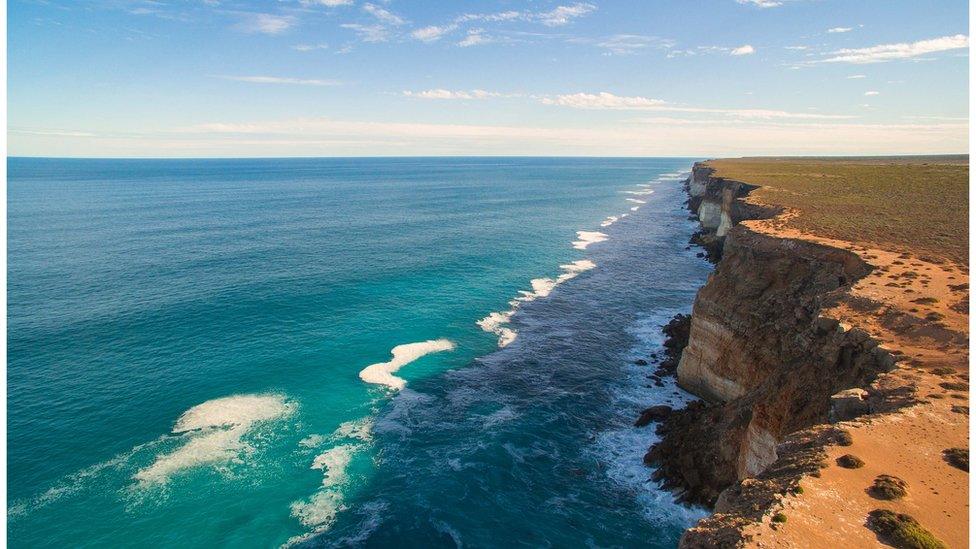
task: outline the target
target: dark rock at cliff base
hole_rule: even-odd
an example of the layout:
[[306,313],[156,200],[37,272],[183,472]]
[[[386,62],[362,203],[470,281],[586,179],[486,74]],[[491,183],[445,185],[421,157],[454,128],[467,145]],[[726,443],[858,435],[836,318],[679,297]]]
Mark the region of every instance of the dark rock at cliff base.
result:
[[669,406],[663,405],[657,405],[644,410],[635,422],[635,427],[643,427],[654,421],[658,422],[664,420],[671,414],[672,410]]
[[691,315],[678,314],[670,320],[668,324],[663,327],[662,330],[666,337],[664,344],[665,351],[663,359],[655,372],[656,375],[673,375],[676,371],[683,349],[687,346],[690,332],[691,320]]
[[699,254],[698,257],[704,257],[709,261],[716,264],[721,258],[724,238],[717,236],[713,233],[705,231],[700,231],[693,234],[690,241],[691,243],[699,246],[703,249],[703,253]]

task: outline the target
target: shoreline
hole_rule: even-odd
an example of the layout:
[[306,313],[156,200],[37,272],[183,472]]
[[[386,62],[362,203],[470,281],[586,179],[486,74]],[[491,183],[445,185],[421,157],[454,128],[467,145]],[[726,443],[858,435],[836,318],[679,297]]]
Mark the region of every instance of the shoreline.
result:
[[[649,450],[644,462],[657,468],[653,478],[672,490],[679,502],[708,505],[715,512],[684,533],[680,547],[736,546],[766,540],[872,545],[876,534],[866,527],[868,510],[884,507],[911,514],[952,547],[964,541],[939,513],[966,508],[967,489],[954,468],[922,467],[906,453],[897,431],[918,429],[929,458],[949,445],[967,447],[968,411],[945,403],[963,398],[959,392],[944,396],[948,386],[968,390],[965,349],[967,316],[959,307],[920,319],[904,304],[931,303],[968,283],[968,270],[944,261],[803,233],[789,226],[799,212],[755,199],[756,184],[723,178],[706,162],[696,163],[685,185],[690,209],[702,228],[691,238],[717,267],[695,299],[687,345],[681,349],[676,379],[682,388],[703,399],[668,415],[657,427],[663,439]],[[850,450],[876,458],[869,468],[886,473],[895,471],[911,485],[915,502],[894,506],[873,501],[862,493],[871,480],[839,473],[831,460]],[[889,295],[904,289],[888,281],[922,269],[926,277],[907,276],[915,302]],[[933,469],[953,480],[916,496],[926,486],[939,481],[913,475],[913,469]],[[947,423],[953,426],[939,436],[927,434]],[[791,518],[788,525],[772,519],[786,511]],[[841,501],[827,501],[839,492],[846,494]]]

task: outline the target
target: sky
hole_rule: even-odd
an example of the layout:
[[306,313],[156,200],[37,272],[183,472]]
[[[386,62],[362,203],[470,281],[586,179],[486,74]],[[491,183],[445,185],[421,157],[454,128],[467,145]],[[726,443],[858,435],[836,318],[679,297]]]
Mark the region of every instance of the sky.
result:
[[520,0],[419,1],[392,0],[8,0],[8,153],[13,156],[131,157],[221,157],[458,155],[645,156],[830,155],[957,153],[968,151],[968,5],[964,0],[673,0]]

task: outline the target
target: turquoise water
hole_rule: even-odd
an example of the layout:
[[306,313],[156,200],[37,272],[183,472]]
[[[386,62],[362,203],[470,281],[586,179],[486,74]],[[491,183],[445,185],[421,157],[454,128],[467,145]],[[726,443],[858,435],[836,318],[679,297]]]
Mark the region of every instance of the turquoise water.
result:
[[[675,313],[687,310],[709,267],[685,247],[690,231],[679,181],[691,159],[429,158],[425,159],[155,160],[10,159],[8,163],[8,496],[9,544],[16,547],[110,546],[269,547],[282,545],[403,547],[572,546],[670,546],[700,511],[677,506],[651,482],[640,461],[654,430],[631,427],[638,410],[652,403],[683,401],[671,382],[656,388],[634,360],[660,350],[659,326]],[[365,367],[390,361],[393,347],[416,343],[398,350],[400,369],[378,366],[361,380]]]

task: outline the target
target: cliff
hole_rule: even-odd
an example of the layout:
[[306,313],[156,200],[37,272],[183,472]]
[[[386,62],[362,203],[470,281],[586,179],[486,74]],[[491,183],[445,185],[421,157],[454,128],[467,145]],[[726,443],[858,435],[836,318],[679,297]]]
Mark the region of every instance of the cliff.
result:
[[904,352],[882,343],[884,330],[852,319],[862,313],[887,319],[889,325],[901,322],[919,337],[964,346],[967,334],[954,332],[943,325],[868,302],[853,289],[865,280],[889,273],[873,264],[878,256],[847,245],[784,230],[784,222],[797,212],[749,199],[757,186],[716,176],[714,168],[698,162],[687,182],[690,209],[697,215],[703,230],[694,237],[718,265],[696,297],[692,313],[690,335],[677,368],[678,384],[703,400],[671,415],[657,428],[663,439],[649,451],[644,461],[657,467],[654,478],[675,491],[680,501],[713,506],[717,514],[684,535],[683,547],[734,546],[748,541],[747,526],[761,521],[784,496],[796,490],[802,477],[819,474],[829,446],[844,440],[846,431],[829,424],[887,413],[920,403],[919,386],[889,375]]

